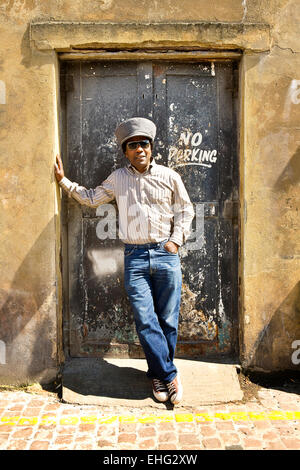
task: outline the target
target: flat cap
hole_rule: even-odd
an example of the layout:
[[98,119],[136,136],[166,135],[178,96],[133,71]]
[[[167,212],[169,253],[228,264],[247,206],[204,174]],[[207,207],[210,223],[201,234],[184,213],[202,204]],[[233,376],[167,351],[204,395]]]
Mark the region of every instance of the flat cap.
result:
[[150,120],[145,118],[139,117],[135,117],[127,120],[121,123],[117,128],[115,132],[118,142],[121,145],[127,140],[132,137],[137,136],[145,136],[149,138],[153,141],[155,137],[156,133],[156,125]]

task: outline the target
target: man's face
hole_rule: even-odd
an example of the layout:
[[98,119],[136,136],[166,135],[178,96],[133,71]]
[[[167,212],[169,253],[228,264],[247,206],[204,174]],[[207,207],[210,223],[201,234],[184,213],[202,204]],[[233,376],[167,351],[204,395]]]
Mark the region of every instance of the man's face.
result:
[[[145,171],[149,165],[152,153],[150,142],[149,138],[142,136],[134,136],[127,141],[126,146],[125,155],[133,166],[141,173]],[[127,146],[129,142],[145,141],[145,140],[149,141],[149,145],[143,148],[141,145],[138,145],[136,149],[131,149]]]

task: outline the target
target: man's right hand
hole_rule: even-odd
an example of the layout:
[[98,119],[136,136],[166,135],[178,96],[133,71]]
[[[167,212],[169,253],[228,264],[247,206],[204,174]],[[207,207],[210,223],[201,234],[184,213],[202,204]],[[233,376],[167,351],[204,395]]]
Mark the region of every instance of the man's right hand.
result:
[[55,176],[58,182],[64,177],[64,173],[63,164],[61,159],[59,155],[57,155],[56,158],[56,162],[54,165],[54,170]]

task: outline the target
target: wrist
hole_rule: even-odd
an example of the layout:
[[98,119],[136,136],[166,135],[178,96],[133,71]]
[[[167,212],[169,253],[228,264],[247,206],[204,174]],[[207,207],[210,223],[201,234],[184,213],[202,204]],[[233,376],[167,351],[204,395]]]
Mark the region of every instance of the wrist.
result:
[[171,240],[168,240],[167,244],[168,243],[172,243],[178,250],[179,246],[176,242],[175,242]]

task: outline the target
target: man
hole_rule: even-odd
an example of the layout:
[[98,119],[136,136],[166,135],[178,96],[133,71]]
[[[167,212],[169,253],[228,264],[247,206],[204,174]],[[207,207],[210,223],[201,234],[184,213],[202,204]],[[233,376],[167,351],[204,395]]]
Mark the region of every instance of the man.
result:
[[65,177],[61,159],[57,156],[55,167],[55,175],[61,187],[80,203],[93,207],[116,200],[119,212],[119,235],[125,245],[124,258],[124,278],[125,286],[133,311],[137,333],[145,354],[148,366],[147,376],[152,379],[153,394],[157,400],[164,402],[169,399],[174,404],[181,402],[183,390],[179,375],[173,361],[176,348],[182,279],[178,247],[182,245],[188,236],[194,213],[190,199],[179,175],[173,169],[156,164],[152,156],[153,143],[156,133],[156,125],[146,118],[132,118],[120,124],[116,130],[116,136],[128,161],[128,166],[114,171],[100,186],[89,190],[70,181]]

